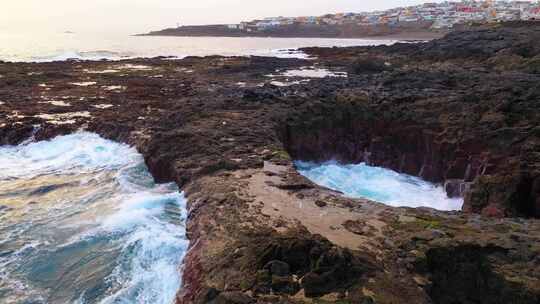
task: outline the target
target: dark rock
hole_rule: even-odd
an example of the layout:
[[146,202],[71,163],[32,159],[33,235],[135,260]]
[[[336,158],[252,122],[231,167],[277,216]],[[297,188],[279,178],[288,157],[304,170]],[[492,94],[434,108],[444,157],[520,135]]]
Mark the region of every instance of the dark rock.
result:
[[318,207],[322,208],[327,206],[327,203],[326,202],[321,200],[317,200],[316,202],[315,200],[315,203]]
[[468,189],[468,184],[463,181],[465,180],[454,179],[450,179],[452,180],[446,180],[444,186],[445,192],[447,193],[448,197],[452,198],[463,197],[465,193]]
[[254,299],[244,293],[240,292],[222,292],[210,303],[219,304],[246,304],[255,303]]
[[535,303],[540,299],[540,295],[532,293],[520,283],[508,281],[493,270],[496,264],[492,262],[499,252],[504,257],[504,249],[495,247],[484,248],[464,245],[459,247],[430,249],[426,255],[428,268],[431,275],[432,285],[428,291],[434,302],[443,304],[450,303]]
[[264,269],[266,270],[259,270],[256,275],[256,285],[253,289],[258,293],[266,294],[271,292],[272,288],[272,276],[270,272],[271,271]]
[[390,70],[390,66],[387,66],[384,61],[381,60],[376,58],[359,58],[353,63],[352,68],[353,73],[357,74],[368,73],[379,73],[388,70]]
[[204,295],[204,300],[206,303],[210,303],[212,301],[216,298],[217,298],[220,293],[217,289],[213,288],[209,288],[207,291],[205,297]]
[[299,291],[300,287],[299,283],[293,281],[292,277],[284,276],[272,276],[271,286],[272,290],[273,291],[279,293],[291,294],[291,295],[295,294]]
[[268,262],[263,268],[269,270],[272,275],[281,276],[288,276],[290,273],[290,268],[288,264],[284,262],[276,260],[275,260]]
[[366,225],[365,224],[364,222],[348,220],[344,223],[343,224],[346,230],[359,235],[363,235],[365,233],[364,229]]
[[305,295],[308,297],[314,297],[321,296],[327,293],[331,290],[331,283],[328,279],[328,277],[325,278],[318,274],[313,272],[310,272],[303,277],[302,282],[302,288],[304,288]]
[[[289,265],[291,273],[303,278],[301,286],[309,297],[319,296],[345,288],[354,284],[363,274],[368,273],[372,270],[371,262],[354,256],[349,250],[338,248],[331,245],[327,240],[305,239],[285,239],[279,238],[272,241],[272,243],[259,254],[261,262],[269,266],[263,271],[266,273],[259,272],[258,277],[262,277],[266,283],[271,272],[267,269],[274,265],[279,265],[279,272],[285,273],[282,268],[287,268],[281,263],[285,262]],[[282,277],[278,281],[284,285],[286,290],[292,291],[296,289],[296,284],[290,280],[290,277]],[[272,280],[277,279],[273,275]],[[281,261],[278,263],[273,261]]]

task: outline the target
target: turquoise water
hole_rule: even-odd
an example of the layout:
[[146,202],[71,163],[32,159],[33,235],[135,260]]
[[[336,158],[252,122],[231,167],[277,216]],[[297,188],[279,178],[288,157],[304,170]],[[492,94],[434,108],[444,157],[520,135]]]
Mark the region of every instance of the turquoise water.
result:
[[333,162],[319,164],[298,161],[296,164],[298,170],[301,174],[318,184],[342,192],[347,196],[354,198],[364,198],[380,202],[395,207],[428,207],[440,210],[461,210],[463,199],[451,199],[447,197],[443,187],[425,181],[419,178],[378,167],[369,166],[365,164],[343,165]]
[[9,147],[0,147],[0,303],[171,303],[180,285],[180,264],[189,244],[185,236],[186,200],[175,184],[155,184],[144,163],[141,155],[131,147],[106,140],[92,133],[79,133],[58,137],[52,140]]

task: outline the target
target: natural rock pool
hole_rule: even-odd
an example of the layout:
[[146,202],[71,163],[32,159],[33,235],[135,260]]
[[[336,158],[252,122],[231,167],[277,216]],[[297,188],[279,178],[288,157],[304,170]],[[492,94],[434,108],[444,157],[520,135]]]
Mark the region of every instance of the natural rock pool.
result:
[[369,166],[365,164],[343,165],[333,162],[319,164],[298,161],[294,163],[301,174],[318,184],[342,192],[347,196],[354,198],[365,198],[396,207],[428,207],[440,210],[461,210],[463,199],[459,198],[452,199],[447,197],[443,187],[425,181],[419,178],[378,167]]
[[48,141],[27,143],[18,146],[0,147],[0,303],[171,303],[180,285],[180,264],[188,245],[185,235],[186,200],[175,184],[155,184],[144,163],[143,158],[134,148],[106,140],[92,133],[79,133],[58,137]]

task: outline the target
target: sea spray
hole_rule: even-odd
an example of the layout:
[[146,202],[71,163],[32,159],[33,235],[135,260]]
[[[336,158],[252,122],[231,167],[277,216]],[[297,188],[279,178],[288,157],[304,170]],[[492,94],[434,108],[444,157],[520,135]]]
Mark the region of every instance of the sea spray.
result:
[[45,141],[0,148],[0,303],[171,303],[180,285],[180,264],[188,245],[185,235],[186,200],[174,184],[155,184],[144,163],[142,156],[129,146],[112,142],[90,133],[78,133]]

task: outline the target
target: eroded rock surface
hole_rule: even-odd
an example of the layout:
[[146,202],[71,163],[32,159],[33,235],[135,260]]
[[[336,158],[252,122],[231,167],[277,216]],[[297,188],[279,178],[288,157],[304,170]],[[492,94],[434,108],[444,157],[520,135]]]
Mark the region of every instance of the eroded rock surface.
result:
[[[178,303],[536,303],[540,300],[540,217],[539,139],[540,75],[535,67],[540,61],[540,24],[511,24],[466,30],[432,42],[381,47],[306,49],[316,60],[249,57],[190,57],[179,61],[160,58],[112,62],[0,63],[0,144],[17,144],[31,137],[41,140],[83,129],[136,146],[143,155],[150,170],[158,181],[176,181],[186,192],[189,201],[188,236],[191,242],[184,268],[184,286],[178,296]],[[350,199],[311,183],[296,172],[292,159],[324,161],[334,158],[346,162],[366,162],[443,183],[451,196],[465,195],[464,213],[390,207],[374,202]],[[283,76],[289,70],[309,68],[326,69],[349,77],[308,78]]]

